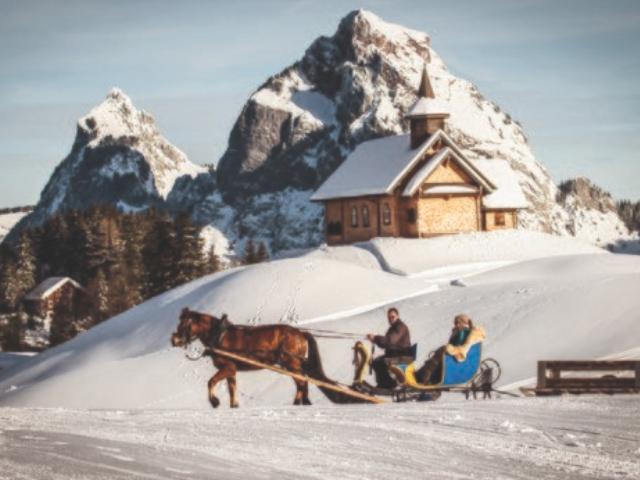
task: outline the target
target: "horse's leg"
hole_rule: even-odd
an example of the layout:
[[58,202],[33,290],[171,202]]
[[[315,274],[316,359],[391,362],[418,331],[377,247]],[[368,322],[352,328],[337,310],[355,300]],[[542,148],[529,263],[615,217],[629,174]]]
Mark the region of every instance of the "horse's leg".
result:
[[294,380],[296,387],[296,393],[295,395],[293,404],[296,405],[302,405],[303,403],[304,391],[304,385],[306,382],[300,380],[294,379]]
[[[296,392],[293,404],[296,405],[306,405],[310,404],[308,398],[308,382],[302,380],[294,379],[296,387]],[[296,373],[302,373],[302,364],[301,360],[295,357],[289,357],[284,363],[285,368],[290,371]]]
[[226,366],[217,371],[216,374],[209,380],[208,385],[209,398],[210,402],[214,408],[218,407],[220,403],[219,399],[215,396],[215,390],[217,383],[226,378],[230,375],[230,369]]
[[236,373],[234,370],[233,374],[227,377],[227,381],[230,399],[230,408],[239,408],[239,403],[236,398],[237,390],[236,377]]
[[303,388],[303,392],[302,401],[303,405],[312,405],[312,404],[308,397],[309,391],[309,384],[308,382],[304,382]]

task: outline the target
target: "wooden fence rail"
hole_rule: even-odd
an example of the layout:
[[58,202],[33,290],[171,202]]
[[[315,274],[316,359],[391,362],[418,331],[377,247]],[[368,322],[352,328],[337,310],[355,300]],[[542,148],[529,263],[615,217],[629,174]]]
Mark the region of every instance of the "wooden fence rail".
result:
[[576,394],[599,393],[607,394],[628,393],[640,393],[640,361],[629,360],[613,361],[546,361],[538,361],[537,372],[537,386],[533,388],[525,388],[521,389],[525,394],[546,395],[557,395],[565,393]]

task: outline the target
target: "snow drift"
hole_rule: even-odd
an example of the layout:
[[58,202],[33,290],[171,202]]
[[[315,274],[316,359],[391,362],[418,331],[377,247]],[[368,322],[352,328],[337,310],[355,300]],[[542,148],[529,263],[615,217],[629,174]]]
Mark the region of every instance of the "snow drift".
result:
[[[210,408],[206,395],[206,382],[214,370],[208,360],[187,361],[182,350],[169,347],[169,336],[177,324],[178,313],[184,306],[216,314],[226,312],[235,322],[253,324],[283,322],[364,334],[386,329],[385,310],[389,304],[397,306],[419,345],[420,359],[447,337],[453,315],[465,311],[490,332],[484,354],[497,357],[505,369],[504,384],[533,376],[537,358],[596,358],[640,346],[640,332],[636,329],[640,280],[640,258],[606,253],[585,253],[584,245],[564,242],[559,251],[557,239],[518,231],[519,243],[537,244],[537,259],[528,251],[518,260],[515,247],[509,259],[515,263],[466,278],[466,289],[424,276],[411,277],[393,274],[376,267],[371,252],[357,247],[342,247],[335,256],[330,249],[312,251],[301,256],[215,274],[174,289],[112,319],[70,341],[4,372],[0,379],[0,405],[93,408]],[[291,402],[293,382],[266,371],[238,375],[241,405],[279,405]],[[351,382],[351,341],[320,340],[321,353],[327,375],[340,381]],[[472,263],[478,259],[471,252],[487,250],[492,243],[491,236],[449,237],[449,242],[466,242]],[[403,259],[397,250],[385,260],[389,264],[408,264],[410,257],[427,264],[415,247]],[[422,240],[425,258],[432,255],[429,245],[442,239]],[[315,401],[326,401],[315,392],[311,394]]]

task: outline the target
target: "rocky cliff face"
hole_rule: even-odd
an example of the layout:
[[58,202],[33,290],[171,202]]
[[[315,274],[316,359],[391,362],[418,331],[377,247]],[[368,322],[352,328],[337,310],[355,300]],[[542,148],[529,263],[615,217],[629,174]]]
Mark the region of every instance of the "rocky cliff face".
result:
[[561,183],[558,189],[557,200],[561,214],[558,219],[564,223],[564,230],[571,235],[590,243],[605,245],[615,244],[620,239],[632,239],[629,230],[620,217],[617,210],[616,204],[609,193],[594,185],[588,178],[576,178]]

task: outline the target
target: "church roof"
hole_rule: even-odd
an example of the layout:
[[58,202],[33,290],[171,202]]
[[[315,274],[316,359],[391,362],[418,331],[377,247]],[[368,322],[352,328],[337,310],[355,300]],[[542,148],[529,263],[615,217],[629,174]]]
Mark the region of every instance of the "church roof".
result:
[[68,282],[71,282],[75,288],[79,289],[83,288],[78,283],[69,277],[49,277],[43,281],[32,290],[25,296],[25,300],[43,300],[49,296]]
[[479,159],[474,161],[475,165],[488,176],[497,187],[497,189],[489,194],[483,197],[483,206],[487,209],[519,209],[528,208],[528,202],[521,188],[516,174],[507,161],[495,159]]
[[[443,130],[438,130],[425,141],[421,146],[415,149],[410,149],[410,142],[408,134],[385,137],[361,143],[317,190],[310,199],[317,201],[338,198],[346,198],[370,195],[390,194],[397,185],[409,172],[422,157],[425,151],[431,147],[438,139],[442,139],[456,157],[462,159],[463,165],[488,191],[492,191],[495,187],[472,163],[467,160],[449,136]],[[437,154],[426,165],[437,165],[444,158],[436,159]]]

